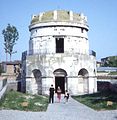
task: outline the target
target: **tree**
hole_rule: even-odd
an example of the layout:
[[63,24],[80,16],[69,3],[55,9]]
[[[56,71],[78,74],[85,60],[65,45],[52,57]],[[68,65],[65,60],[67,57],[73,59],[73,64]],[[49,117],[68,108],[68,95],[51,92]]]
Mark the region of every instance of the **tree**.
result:
[[103,66],[108,67],[117,67],[117,56],[109,56],[111,57],[107,57],[105,61]]
[[108,63],[110,67],[117,67],[117,56],[112,56],[111,58],[110,56],[109,62],[110,63]]
[[2,32],[2,33],[4,37],[4,46],[6,47],[4,47],[6,55],[6,62],[7,60],[7,52],[10,56],[10,60],[11,62],[11,58],[12,54],[16,53],[13,51],[13,48],[16,43],[16,42],[19,38],[19,34],[15,26],[11,26],[9,23],[8,25],[5,30],[4,28]]

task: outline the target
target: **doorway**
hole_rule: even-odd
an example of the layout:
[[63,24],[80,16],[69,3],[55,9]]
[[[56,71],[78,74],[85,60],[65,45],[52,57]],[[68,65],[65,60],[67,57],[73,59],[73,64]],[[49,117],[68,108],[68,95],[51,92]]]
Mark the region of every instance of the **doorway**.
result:
[[64,38],[56,38],[56,53],[64,53]]
[[55,92],[57,92],[57,89],[59,85],[62,91],[62,95],[63,94],[65,93],[65,89],[69,88],[68,87],[67,83],[67,79],[66,75],[67,77],[67,73],[64,69],[58,68],[60,69],[57,69],[53,72],[55,77]]
[[55,92],[57,92],[58,85],[59,86],[60,86],[62,93],[63,95],[65,92],[65,77],[55,77]]

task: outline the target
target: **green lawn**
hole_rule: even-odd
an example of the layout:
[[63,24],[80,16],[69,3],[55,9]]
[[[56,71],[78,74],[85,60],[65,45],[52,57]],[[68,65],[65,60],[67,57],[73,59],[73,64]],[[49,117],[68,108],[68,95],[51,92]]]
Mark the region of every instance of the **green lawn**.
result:
[[17,110],[32,111],[46,111],[48,104],[48,97],[39,95],[35,95],[25,94],[18,92],[14,91],[11,91],[7,92],[4,98],[4,100],[3,98],[0,102],[0,109],[10,109]]
[[109,75],[117,75],[117,72],[110,72]]
[[[104,91],[106,92],[101,92],[97,93],[84,95],[78,96],[73,96],[73,98],[82,103],[96,110],[113,110],[117,109],[117,93],[115,93],[108,91]],[[107,105],[107,102],[110,101],[114,104],[110,105]]]

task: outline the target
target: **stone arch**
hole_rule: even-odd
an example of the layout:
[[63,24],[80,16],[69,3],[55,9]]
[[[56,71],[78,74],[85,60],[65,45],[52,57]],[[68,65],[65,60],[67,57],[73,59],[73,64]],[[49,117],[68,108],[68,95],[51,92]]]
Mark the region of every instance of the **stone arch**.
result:
[[67,77],[67,73],[64,69],[58,68],[60,69],[56,69],[53,73],[55,77],[55,92],[57,92],[57,88],[59,85],[62,91],[62,93],[65,93],[65,91],[68,87],[67,79],[66,75]]
[[84,68],[83,68],[79,70],[78,75],[78,89],[79,93],[88,93],[89,91],[89,77],[88,79],[89,74],[87,70]]
[[38,69],[34,69],[32,72],[36,81],[38,89],[38,94],[42,94],[42,75],[40,70]]
[[53,72],[55,76],[67,76],[67,72],[63,69],[59,68],[60,69],[57,69]]
[[84,77],[87,77],[88,75],[88,71],[84,68],[80,69],[80,71],[78,73],[78,75],[80,75]]

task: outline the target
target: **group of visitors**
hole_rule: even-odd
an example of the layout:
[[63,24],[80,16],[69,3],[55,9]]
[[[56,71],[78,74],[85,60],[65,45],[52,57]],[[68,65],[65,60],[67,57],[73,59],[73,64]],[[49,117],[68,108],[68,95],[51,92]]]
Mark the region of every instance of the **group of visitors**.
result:
[[[54,103],[54,96],[55,90],[52,84],[51,87],[49,89],[49,103],[52,103],[50,102]],[[62,91],[59,85],[57,88],[57,94],[58,102],[62,101],[61,100],[61,97]],[[64,96],[65,102],[68,102],[69,96],[68,90],[65,90],[65,92]]]

